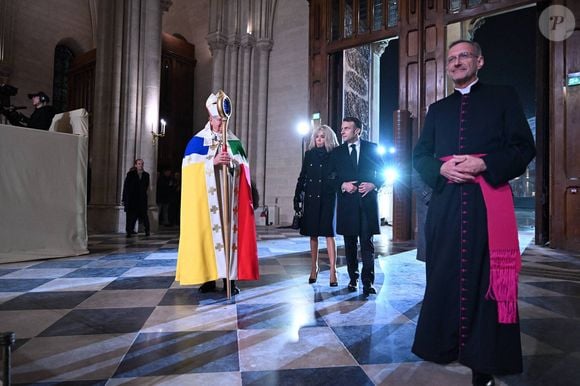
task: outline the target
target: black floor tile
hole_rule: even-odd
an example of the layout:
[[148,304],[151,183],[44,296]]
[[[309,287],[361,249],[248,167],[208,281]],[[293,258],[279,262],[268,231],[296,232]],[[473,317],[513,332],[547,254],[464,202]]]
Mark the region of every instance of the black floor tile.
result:
[[[521,332],[531,336],[546,344],[566,352],[580,352],[580,319],[521,319],[520,324]],[[529,302],[529,297],[526,301]]]
[[210,331],[206,332],[149,333],[140,334],[122,361],[113,378],[136,377],[194,373],[239,371],[239,365],[237,335],[237,331]]
[[362,326],[353,326],[331,327],[359,364],[377,364],[407,362],[417,362],[422,360],[411,353],[411,347],[413,342],[415,330],[415,325],[411,323],[405,324],[397,324]]
[[[559,293],[565,295],[580,297],[580,283],[576,282],[566,281],[553,281],[555,282],[547,281],[543,281],[541,282],[529,282],[525,284],[527,284]],[[580,302],[580,298],[578,301]],[[577,268],[580,269],[580,267]]]
[[66,278],[80,278],[103,277],[116,277],[120,276],[130,269],[129,267],[124,267],[122,268],[119,267],[115,268],[80,268],[64,276]]
[[575,357],[569,354],[562,354],[560,355],[539,355],[524,357],[524,370],[523,374],[502,377],[498,378],[509,386],[568,386],[580,384],[580,357]]
[[198,289],[192,287],[190,288],[183,288],[169,289],[160,302],[159,305],[163,306],[178,305],[196,305],[205,304],[203,305],[214,304],[228,301],[225,294],[220,288],[217,292],[199,293]]
[[108,255],[101,258],[101,260],[142,260],[146,258],[151,252],[149,251],[147,252],[143,252],[121,253],[113,253]]
[[543,296],[539,297],[521,297],[520,299],[526,302],[543,308],[564,316],[571,318],[580,318],[580,298],[575,296]]
[[56,268],[79,268],[85,266],[95,260],[91,259],[75,260],[67,259],[59,259],[57,260],[48,260],[38,264],[37,264],[30,268],[36,269],[41,268],[53,269]]
[[176,259],[152,259],[150,260],[146,260],[138,261],[135,265],[135,267],[171,267],[175,268],[176,266]]
[[103,290],[113,290],[136,289],[166,289],[170,287],[174,281],[174,276],[155,276],[153,277],[126,277],[118,278],[105,287]]
[[139,308],[99,309],[89,309],[73,310],[44,331],[38,336],[64,336],[81,335],[104,334],[129,333],[139,331],[154,310],[154,307],[141,307]]
[[324,386],[328,385],[337,386],[370,386],[374,384],[360,367],[335,367],[331,368],[320,368],[268,371],[242,372],[242,384],[245,386]]
[[32,290],[54,279],[0,279],[0,292],[24,292]]
[[58,292],[35,292],[23,294],[12,299],[0,305],[0,310],[24,310],[47,309],[73,309],[82,302],[95,293],[94,291],[62,291]]

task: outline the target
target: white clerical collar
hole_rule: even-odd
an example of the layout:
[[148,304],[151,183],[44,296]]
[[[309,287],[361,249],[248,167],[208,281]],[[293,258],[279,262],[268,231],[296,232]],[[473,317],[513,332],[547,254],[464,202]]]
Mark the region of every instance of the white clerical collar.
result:
[[472,86],[478,82],[478,78],[477,77],[474,81],[465,87],[463,88],[455,88],[455,90],[459,91],[462,95],[469,94]]

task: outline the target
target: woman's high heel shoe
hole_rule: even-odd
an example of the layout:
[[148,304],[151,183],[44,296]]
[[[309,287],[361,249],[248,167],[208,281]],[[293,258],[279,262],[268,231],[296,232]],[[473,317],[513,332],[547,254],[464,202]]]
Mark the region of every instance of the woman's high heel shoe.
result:
[[330,287],[337,287],[338,285],[338,281],[335,273],[333,276],[331,273],[330,280],[330,284],[329,282]]
[[310,284],[316,283],[319,270],[319,268],[317,268],[315,273],[314,277],[310,276],[308,282]]

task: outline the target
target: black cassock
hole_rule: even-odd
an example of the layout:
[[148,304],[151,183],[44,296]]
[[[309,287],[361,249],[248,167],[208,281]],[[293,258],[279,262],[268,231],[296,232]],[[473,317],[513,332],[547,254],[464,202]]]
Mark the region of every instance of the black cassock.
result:
[[497,303],[485,299],[489,284],[490,268],[486,209],[479,184],[450,184],[440,175],[441,157],[462,154],[483,154],[487,169],[482,175],[491,186],[498,186],[522,174],[535,155],[534,139],[514,89],[510,87],[486,85],[479,82],[471,87],[470,93],[463,95],[458,91],[430,106],[421,136],[413,152],[414,167],[433,190],[426,221],[426,288],[412,351],[423,359],[439,363],[448,363],[456,360],[477,371],[490,374],[508,374],[522,372],[522,360],[519,324],[498,324]]

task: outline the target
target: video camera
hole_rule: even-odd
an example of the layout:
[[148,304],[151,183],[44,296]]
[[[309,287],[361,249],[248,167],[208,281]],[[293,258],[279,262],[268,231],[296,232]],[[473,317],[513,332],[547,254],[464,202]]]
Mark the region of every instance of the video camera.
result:
[[18,91],[16,87],[6,84],[0,84],[0,114],[4,115],[10,124],[17,126],[22,126],[20,116],[21,118],[21,114],[16,111],[27,108],[24,106],[13,106],[11,103],[10,98],[16,95]]

